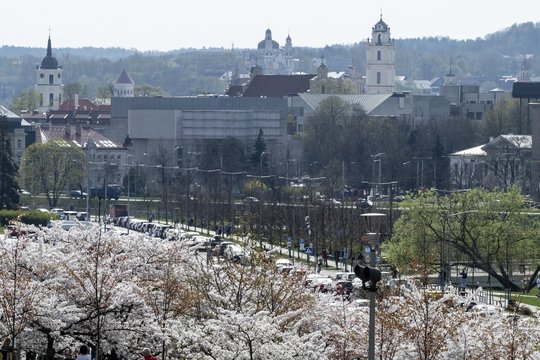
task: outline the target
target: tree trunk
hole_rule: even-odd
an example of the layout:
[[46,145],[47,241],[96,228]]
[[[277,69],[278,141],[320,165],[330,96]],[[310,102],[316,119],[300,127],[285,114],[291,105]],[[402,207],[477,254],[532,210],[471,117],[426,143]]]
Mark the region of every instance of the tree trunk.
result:
[[47,343],[46,356],[46,360],[54,360],[55,358],[54,339],[50,334],[47,334]]

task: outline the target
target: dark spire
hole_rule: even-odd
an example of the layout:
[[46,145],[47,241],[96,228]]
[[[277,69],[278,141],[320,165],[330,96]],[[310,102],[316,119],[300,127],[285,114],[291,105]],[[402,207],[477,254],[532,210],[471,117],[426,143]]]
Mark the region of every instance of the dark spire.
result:
[[52,56],[52,52],[51,39],[49,34],[47,49],[47,51],[46,55],[50,57]]

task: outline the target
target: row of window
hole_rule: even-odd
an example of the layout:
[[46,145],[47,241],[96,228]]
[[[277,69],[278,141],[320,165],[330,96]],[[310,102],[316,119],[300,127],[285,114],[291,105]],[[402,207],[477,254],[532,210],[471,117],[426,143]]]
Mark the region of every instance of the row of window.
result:
[[[52,74],[50,74],[48,78],[49,79],[48,83],[52,85],[53,83],[54,85],[54,75]],[[44,79],[44,75],[42,72],[40,75],[40,78]],[[60,80],[61,77],[61,74],[57,74],[57,76]]]
[[[49,107],[53,107],[54,101],[54,95],[55,94],[51,93],[49,95],[49,100],[48,105]],[[40,107],[43,107],[44,105],[44,100],[42,92],[39,96],[40,96],[39,103],[40,103]],[[62,103],[62,96],[63,95],[59,94],[59,103]]]

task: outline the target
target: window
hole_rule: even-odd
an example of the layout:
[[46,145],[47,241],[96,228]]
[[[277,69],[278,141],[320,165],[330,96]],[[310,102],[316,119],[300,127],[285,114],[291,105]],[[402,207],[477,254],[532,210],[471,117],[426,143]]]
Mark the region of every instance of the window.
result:
[[41,92],[39,95],[39,103],[41,108],[43,105],[43,100],[44,102],[43,95]]
[[378,34],[378,44],[381,44],[382,42],[382,38],[381,34]]
[[50,74],[52,75],[49,75],[49,84],[53,84],[54,82],[54,75]]
[[381,52],[379,49],[377,52],[377,60],[380,61],[381,59]]
[[21,149],[22,147],[22,141],[21,139],[17,139],[17,149]]
[[381,72],[377,72],[377,82],[375,83],[380,84],[381,84]]
[[53,93],[50,93],[49,96],[49,107],[53,107],[54,96]]

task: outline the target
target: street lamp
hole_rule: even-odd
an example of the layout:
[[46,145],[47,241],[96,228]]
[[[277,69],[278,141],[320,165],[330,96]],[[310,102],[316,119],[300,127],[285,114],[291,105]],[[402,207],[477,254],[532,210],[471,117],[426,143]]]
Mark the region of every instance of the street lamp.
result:
[[355,272],[362,281],[365,289],[365,284],[368,280],[371,283],[369,288],[370,294],[370,298],[369,333],[368,360],[375,360],[375,300],[376,284],[381,278],[381,274],[380,270],[376,269],[377,263],[377,255],[380,242],[380,220],[387,215],[380,213],[367,213],[361,215],[366,220],[367,230],[369,231],[366,235],[369,245],[370,250],[369,253],[370,267],[365,267],[358,265],[355,268]]
[[385,153],[378,153],[374,155],[370,155],[373,160],[373,178],[375,178],[375,163],[377,162],[379,163],[378,170],[378,180],[376,188],[376,194],[372,194],[374,195],[378,195],[379,197],[381,196],[380,192],[380,188],[382,181],[381,162],[381,157],[385,155]]

